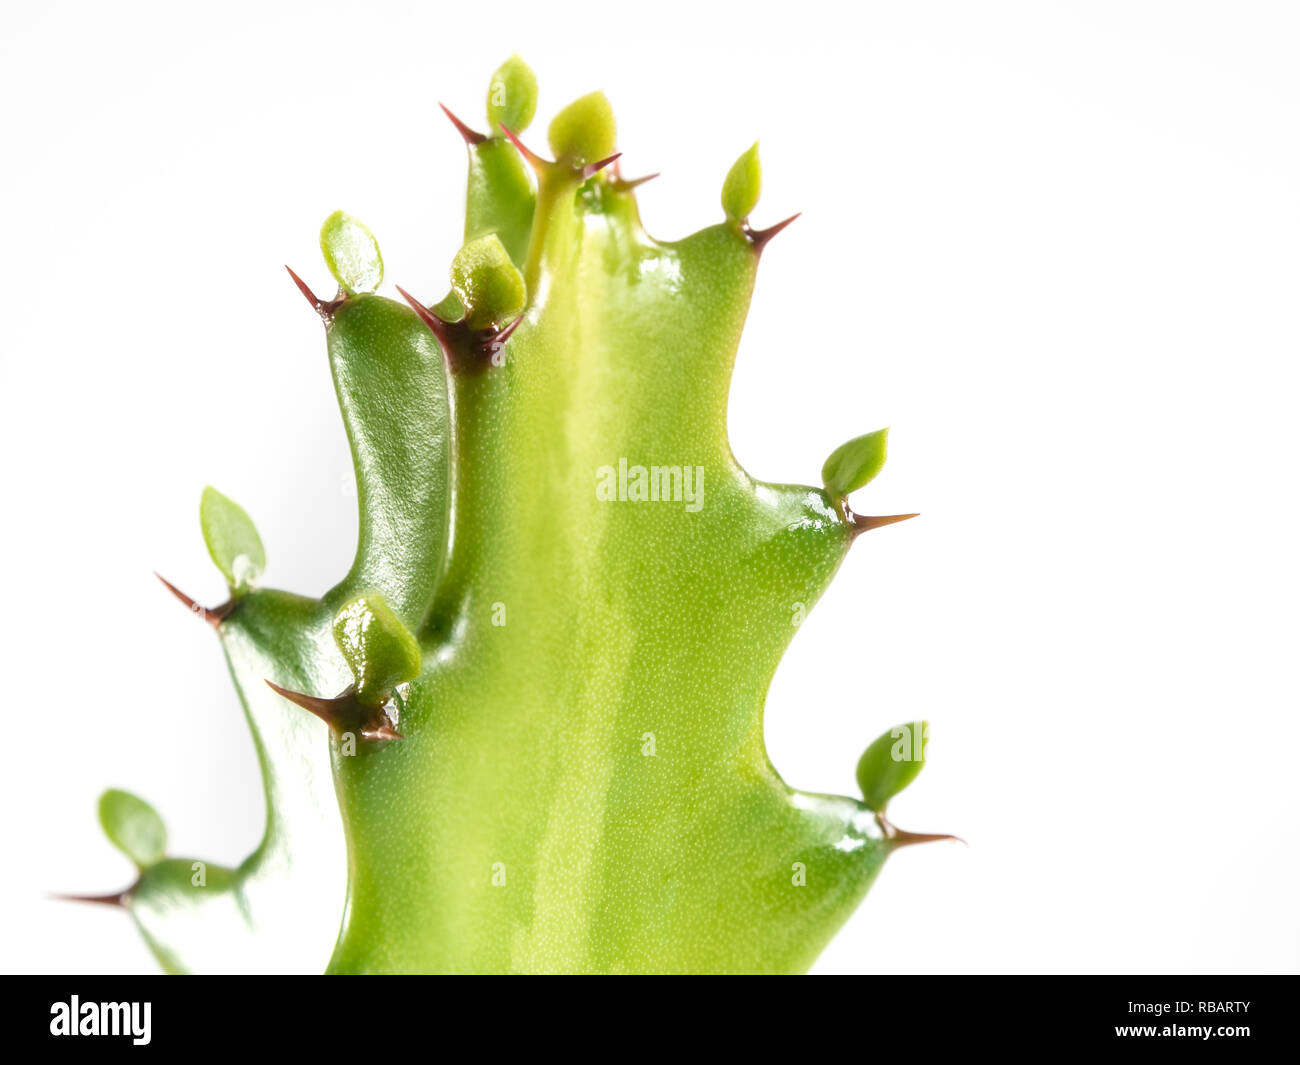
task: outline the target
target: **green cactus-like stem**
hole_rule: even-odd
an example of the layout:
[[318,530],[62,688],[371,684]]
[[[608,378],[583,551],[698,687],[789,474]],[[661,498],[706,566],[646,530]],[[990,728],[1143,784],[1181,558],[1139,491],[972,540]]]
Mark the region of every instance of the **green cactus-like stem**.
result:
[[[725,435],[731,370],[767,234],[748,226],[760,183],[756,146],[741,157],[724,186],[725,221],[674,243],[654,240],[642,229],[632,187],[608,163],[615,136],[607,103],[596,93],[562,111],[551,127],[552,162],[525,150],[511,127],[480,135],[456,121],[470,151],[465,251],[453,267],[453,294],[434,306],[408,307],[369,293],[382,267],[345,216],[326,224],[327,255],[341,283],[337,300],[317,301],[357,471],[361,517],[358,555],[349,575],[319,602],[242,588],[217,625],[259,741],[270,816],[263,848],[215,889],[187,886],[188,863],[166,860],[148,867],[127,902],[169,969],[214,968],[198,941],[220,926],[223,952],[251,967],[285,967],[284,953],[264,949],[271,905],[309,898],[334,914],[305,936],[316,959],[338,931],[328,969],[338,972],[792,972],[805,970],[858,903],[893,849],[911,840],[858,800],[792,791],[769,762],[763,739],[763,700],[786,645],[861,531],[891,519],[857,519],[843,499],[884,463],[883,433],[853,440],[827,460],[827,489],[757,482],[736,463]],[[896,771],[876,744],[858,771],[877,808],[916,773]],[[340,897],[345,858],[320,782],[327,734],[346,849],[347,905]],[[531,101],[489,95],[489,113],[528,123]],[[513,59],[492,84],[526,94],[532,73]],[[654,502],[638,494],[655,467]]]
[[147,864],[122,900],[166,972],[319,972],[328,960],[346,890],[342,831],[334,806],[325,724],[289,705],[266,686],[265,677],[296,689],[328,689],[342,679],[330,636],[330,612],[322,603],[282,592],[255,589],[219,621],[220,638],[254,738],[266,798],[267,822],[259,847],[234,870],[190,857],[163,858]]

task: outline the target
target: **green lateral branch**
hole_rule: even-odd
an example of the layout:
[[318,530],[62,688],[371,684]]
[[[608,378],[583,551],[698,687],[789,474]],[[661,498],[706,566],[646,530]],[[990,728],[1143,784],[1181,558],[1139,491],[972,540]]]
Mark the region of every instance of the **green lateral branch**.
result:
[[525,146],[515,133],[502,123],[501,129],[538,177],[537,200],[524,275],[530,305],[536,306],[545,295],[541,287],[543,261],[548,246],[565,240],[571,229],[576,212],[574,197],[579,186],[618,159],[622,153],[615,153],[592,163],[570,165],[562,162],[547,160]]

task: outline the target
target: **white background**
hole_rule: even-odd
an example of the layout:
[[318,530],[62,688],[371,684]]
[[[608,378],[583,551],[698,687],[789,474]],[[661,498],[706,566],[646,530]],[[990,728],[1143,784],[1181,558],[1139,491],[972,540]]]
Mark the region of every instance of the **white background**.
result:
[[814,482],[828,450],[857,432],[893,425],[889,468],[854,504],[870,514],[920,509],[922,519],[866,536],[794,643],[768,699],[767,733],[775,764],[796,787],[852,793],[856,752],[888,725],[925,715],[934,725],[929,768],[891,811],[907,829],[957,832],[970,841],[898,854],[816,971],[1295,971],[1300,965],[1298,814],[1296,401],[1300,276],[1300,14],[1287,3],[970,3],[678,6],[660,1],[610,4],[28,4],[7,12],[0,42],[3,527],[4,843],[0,964],[5,970],[153,971],[153,962],[122,915],[42,900],[42,892],[117,889],[129,872],[95,825],[95,797],[109,784],[140,791],[165,813],[175,851],[236,863],[257,841],[263,816],[251,746],[214,640],[155,584],[155,567],[208,603],[222,596],[196,526],[198,492],[209,481],[244,503],[263,531],[273,584],[315,594],[332,583],[352,557],[355,500],[317,323],[283,273],[284,261],[326,290],[316,229],[336,206],[364,218],[381,238],[391,283],[437,296],[460,232],[465,152],[435,106],[440,99],[478,126],[490,73],[515,49],[539,72],[543,98],[532,141],[570,97],[603,86],[618,112],[625,173],[664,172],[641,196],[650,232],[672,238],[719,219],[719,183],[735,155],[761,136],[766,181],[757,224],[805,213],[766,253],[734,384],[729,426],[737,456],[758,477]]

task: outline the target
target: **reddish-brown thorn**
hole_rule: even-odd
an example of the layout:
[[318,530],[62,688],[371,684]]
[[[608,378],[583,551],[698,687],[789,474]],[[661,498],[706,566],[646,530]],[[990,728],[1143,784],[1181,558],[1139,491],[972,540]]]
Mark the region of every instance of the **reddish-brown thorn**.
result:
[[291,702],[314,714],[332,728],[338,728],[340,724],[340,711],[342,706],[351,701],[344,697],[324,698],[309,695],[281,687],[268,679],[266,683],[272,690]]
[[400,286],[396,286],[397,290],[446,349],[449,342],[448,324],[441,319],[409,293]]
[[585,165],[582,170],[582,179],[585,180],[591,177],[620,158],[622,153],[620,152],[612,155],[596,162]]
[[612,183],[614,190],[621,192],[628,192],[660,176],[659,171],[636,179],[624,179],[620,177]]
[[455,354],[449,355],[449,362],[454,371],[459,365],[482,370],[501,363],[497,358],[498,354],[524,319],[526,315],[522,313],[502,329],[488,329],[472,332],[467,335],[467,349],[459,345],[450,351],[469,350],[477,356],[467,363]]
[[455,371],[468,368],[481,369],[490,364],[495,364],[494,357],[523,320],[523,314],[502,329],[489,328],[472,331],[463,319],[451,322],[444,321],[400,286],[396,286],[398,291],[436,337],[451,369]]
[[321,719],[331,730],[339,733],[355,729],[363,739],[374,741],[385,741],[405,738],[393,729],[382,709],[371,711],[359,704],[352,687],[332,699],[308,695],[282,687],[267,679],[266,684],[276,693]]
[[894,833],[891,838],[895,845],[899,847],[929,842],[950,841],[961,843],[963,846],[967,846],[966,841],[958,836],[949,834],[918,834],[894,828]]
[[499,125],[507,137],[530,165],[539,172],[544,168],[551,165],[548,161],[538,155],[525,146],[515,133],[503,123]]
[[333,313],[343,302],[343,298],[338,298],[328,301],[322,301],[291,268],[286,265],[285,267],[291,277],[304,296],[321,317],[327,326],[331,323]]
[[114,894],[97,896],[65,894],[56,893],[46,895],[48,899],[56,901],[77,902],[98,904],[124,907],[130,890],[130,889]]
[[377,742],[399,740],[405,739],[403,735],[394,730],[385,718],[384,722],[376,727],[362,729],[360,734],[364,739]]
[[966,846],[966,841],[957,836],[949,834],[923,834],[909,832],[898,828],[885,818],[883,814],[877,814],[876,819],[887,840],[891,842],[895,847],[900,847],[929,842],[954,841]]
[[487,140],[486,136],[470,128],[464,123],[449,109],[439,102],[440,107],[469,146],[475,146]]
[[885,516],[867,516],[857,514],[847,510],[854,537],[858,536],[867,531],[918,517],[920,513],[915,513]]
[[202,619],[207,621],[215,628],[219,628],[221,621],[230,614],[234,607],[234,599],[214,608],[205,608],[175,586],[159,574],[155,572],[157,579],[182,603],[193,613]]
[[754,230],[746,224],[745,231],[756,252],[760,252],[769,241],[800,217],[801,211],[764,230]]
[[286,264],[285,268],[300,291],[308,301],[311,306],[320,314],[324,305],[323,303],[303,280]]
[[521,313],[516,319],[502,329],[493,339],[494,343],[499,347],[505,343],[524,320],[525,314]]

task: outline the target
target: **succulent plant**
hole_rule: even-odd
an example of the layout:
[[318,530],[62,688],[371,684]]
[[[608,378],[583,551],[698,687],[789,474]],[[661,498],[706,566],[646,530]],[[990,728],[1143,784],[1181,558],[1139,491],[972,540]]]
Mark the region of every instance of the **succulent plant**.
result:
[[658,242],[641,227],[634,188],[618,171],[613,113],[601,92],[578,98],[551,121],[548,160],[520,142],[536,108],[536,79],[517,56],[498,69],[489,88],[486,133],[449,116],[467,144],[469,171],[464,245],[451,264],[449,293],[436,304],[379,297],[383,261],[370,230],[340,211],[325,221],[320,244],[339,291],[327,300],[293,277],[324,324],[328,356],[355,465],[360,528],[352,569],[318,600],[258,587],[266,557],[253,523],[237,504],[209,487],[200,504],[203,538],[230,588],[229,601],[208,610],[167,586],[217,631],[254,737],[265,788],[267,823],[261,846],[236,869],[165,854],[165,828],[152,807],[125,792],[108,791],[99,808],[108,836],[140,869],[135,884],[107,900],[124,906],[167,971],[803,972],[858,904],[891,852],[929,837],[898,831],[884,817],[885,805],[923,766],[925,723],[897,728],[868,747],[857,770],[865,801],[791,790],[770,764],[763,738],[763,699],[786,645],[861,533],[912,516],[862,517],[846,501],[882,468],[885,431],[852,439],[826,460],[822,488],[758,482],[734,461],[724,427],[730,375],[763,248],[788,223],[751,227],[761,179],[757,144],[742,154],[722,185],[723,220],[678,242]]

